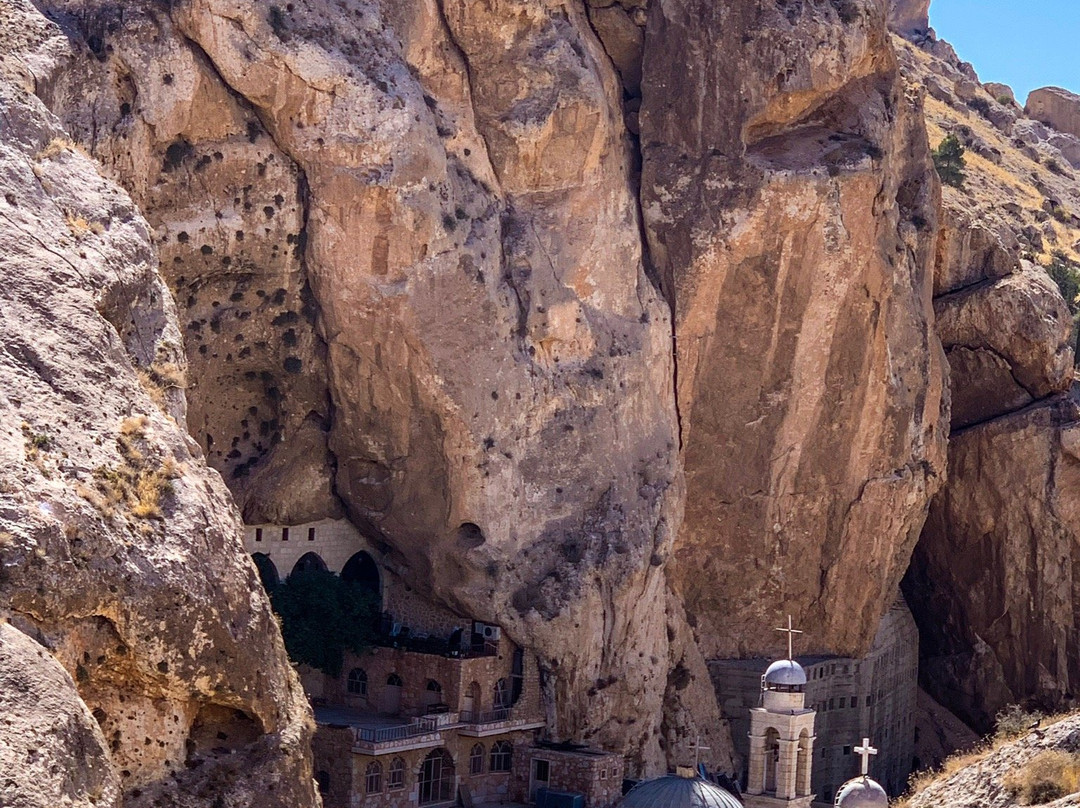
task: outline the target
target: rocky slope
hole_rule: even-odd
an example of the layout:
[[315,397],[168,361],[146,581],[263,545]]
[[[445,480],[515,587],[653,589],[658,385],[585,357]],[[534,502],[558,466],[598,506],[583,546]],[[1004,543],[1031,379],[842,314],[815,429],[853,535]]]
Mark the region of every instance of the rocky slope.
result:
[[11,623],[0,628],[0,759],[6,762],[0,800],[6,805],[170,805],[316,805],[310,769],[310,715],[254,571],[240,543],[240,523],[228,491],[174,418],[183,418],[181,338],[172,300],[159,276],[149,228],[125,192],[99,175],[98,166],[70,142],[58,121],[30,91],[47,86],[70,53],[67,40],[28,3],[0,4],[4,48],[0,77],[0,312],[0,618]]
[[[1074,715],[1063,720],[994,747],[957,760],[948,767],[949,772],[923,785],[901,804],[906,808],[928,808],[942,806],[977,806],[981,808],[1010,808],[1017,805],[1040,804],[1061,808],[1080,804],[1080,794],[1074,793],[1075,763],[1072,758],[1080,749],[1080,720]],[[1039,781],[1057,784],[1056,795],[1048,788],[1043,791],[1043,797],[1032,803],[1022,789],[1025,784]],[[1061,761],[1072,769],[1061,768]],[[1053,776],[1064,773],[1064,777]]]
[[1080,190],[1069,155],[1073,136],[1026,117],[1005,87],[980,85],[971,66],[959,61],[948,44],[924,33],[896,43],[905,75],[926,87],[928,129],[933,144],[952,132],[967,146],[967,177],[962,188],[943,189],[943,230],[934,273],[936,328],[950,361],[952,400],[948,485],[934,501],[905,586],[922,631],[922,681],[934,696],[981,730],[988,729],[996,712],[1010,702],[1033,700],[1050,709],[1069,704],[1078,674],[1073,627],[1077,620],[1073,578],[1078,534],[1077,463],[1074,432],[1080,427],[1080,412],[1068,393],[1073,383],[1073,333],[1071,315],[1057,287],[1040,265],[1050,262],[1052,252],[1074,260],[1080,222],[1070,211],[1080,209]]

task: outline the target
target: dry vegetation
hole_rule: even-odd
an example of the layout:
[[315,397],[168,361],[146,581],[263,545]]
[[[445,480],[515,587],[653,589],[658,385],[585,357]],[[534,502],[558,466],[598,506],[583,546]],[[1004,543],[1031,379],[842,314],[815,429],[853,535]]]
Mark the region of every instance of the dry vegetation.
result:
[[124,419],[116,442],[122,461],[113,467],[100,467],[94,471],[94,489],[80,485],[79,494],[92,503],[105,515],[110,518],[121,508],[136,518],[160,520],[164,518],[163,508],[164,500],[172,492],[172,480],[180,476],[180,468],[171,456],[159,460],[148,456],[145,432],[149,422],[146,416],[134,416]]
[[1009,772],[1003,780],[1003,787],[1022,805],[1041,805],[1080,791],[1080,755],[1062,750],[1047,750],[1037,755],[1023,767]]
[[[1080,711],[1056,714],[1044,718],[1040,712],[1027,712],[1015,704],[998,713],[995,733],[982,741],[978,746],[950,756],[940,767],[916,772],[911,775],[906,793],[893,804],[893,808],[909,808],[913,797],[933,785],[946,780],[963,769],[980,764],[1008,743],[1014,742],[1033,731],[1035,724],[1040,732],[1066,719],[1080,717]],[[1060,750],[1047,750],[1065,757],[1040,760],[1049,753],[1044,752],[1034,758],[1023,768],[1008,772],[1002,785],[1023,805],[1038,805],[1080,790],[1080,756]],[[1033,795],[1047,794],[1057,787],[1070,789],[1060,793],[1055,797],[1026,802]]]
[[157,407],[164,412],[168,413],[168,393],[172,390],[186,388],[185,371],[178,365],[171,362],[156,361],[147,367],[136,368],[140,383]]

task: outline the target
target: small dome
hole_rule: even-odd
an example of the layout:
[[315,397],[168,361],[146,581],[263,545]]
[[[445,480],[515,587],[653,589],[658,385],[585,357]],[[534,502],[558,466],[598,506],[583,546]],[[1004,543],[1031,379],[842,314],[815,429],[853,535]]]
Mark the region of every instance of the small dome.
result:
[[888,808],[889,802],[888,796],[882,786],[868,777],[863,776],[852,780],[843,785],[837,794],[835,804],[839,808]]
[[742,808],[741,803],[726,790],[700,777],[685,777],[677,775],[668,775],[640,783],[634,787],[624,796],[619,804],[619,808]]
[[786,659],[777,661],[770,665],[765,674],[765,684],[792,686],[798,686],[807,684],[807,677],[803,667],[793,660]]

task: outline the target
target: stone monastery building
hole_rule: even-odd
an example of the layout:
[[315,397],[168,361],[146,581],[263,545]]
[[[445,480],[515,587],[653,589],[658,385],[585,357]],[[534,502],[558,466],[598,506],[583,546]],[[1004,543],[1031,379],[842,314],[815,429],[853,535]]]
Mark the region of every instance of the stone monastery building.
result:
[[[245,543],[268,589],[301,570],[330,570],[370,591],[379,604],[380,618],[374,647],[361,655],[349,654],[338,678],[301,665],[300,676],[318,722],[313,747],[317,782],[327,808],[413,808],[510,804],[560,808],[807,808],[816,803],[811,781],[820,773],[839,784],[845,764],[832,769],[833,739],[823,748],[814,724],[823,709],[832,709],[847,672],[833,675],[856,662],[814,661],[808,671],[790,657],[774,662],[762,676],[763,662],[713,663],[712,675],[749,767],[743,774],[745,796],[729,780],[730,792],[690,769],[637,784],[626,780],[623,754],[544,740],[546,725],[535,658],[503,636],[500,626],[467,621],[416,596],[380,559],[381,555],[347,520],[327,520],[303,525],[251,525],[245,529]],[[863,742],[863,779],[838,786],[835,805],[845,808],[876,808],[880,787],[866,776],[868,741]],[[855,667],[852,703],[866,703],[880,678],[873,674],[863,683]],[[835,736],[857,737],[846,722],[836,726]],[[823,677],[834,683],[822,690]],[[824,798],[832,803],[832,786]]]

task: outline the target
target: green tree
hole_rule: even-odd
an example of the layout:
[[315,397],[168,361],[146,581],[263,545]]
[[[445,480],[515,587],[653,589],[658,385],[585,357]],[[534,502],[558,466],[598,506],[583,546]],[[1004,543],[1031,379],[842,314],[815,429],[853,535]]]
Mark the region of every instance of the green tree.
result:
[[1068,258],[1064,252],[1058,250],[1053,252],[1051,261],[1045,268],[1051,279],[1055,281],[1073,317],[1073,333],[1075,352],[1075,364],[1080,365],[1080,300],[1080,266]]
[[944,183],[957,188],[962,188],[966,178],[964,153],[965,149],[955,134],[948,134],[932,153],[933,162],[940,178]]
[[315,570],[294,573],[270,592],[271,604],[280,618],[282,633],[290,659],[295,663],[307,664],[335,677],[341,673],[345,650],[360,653],[370,646],[374,633],[373,629],[377,607],[374,596],[360,585],[345,581],[333,572]]

